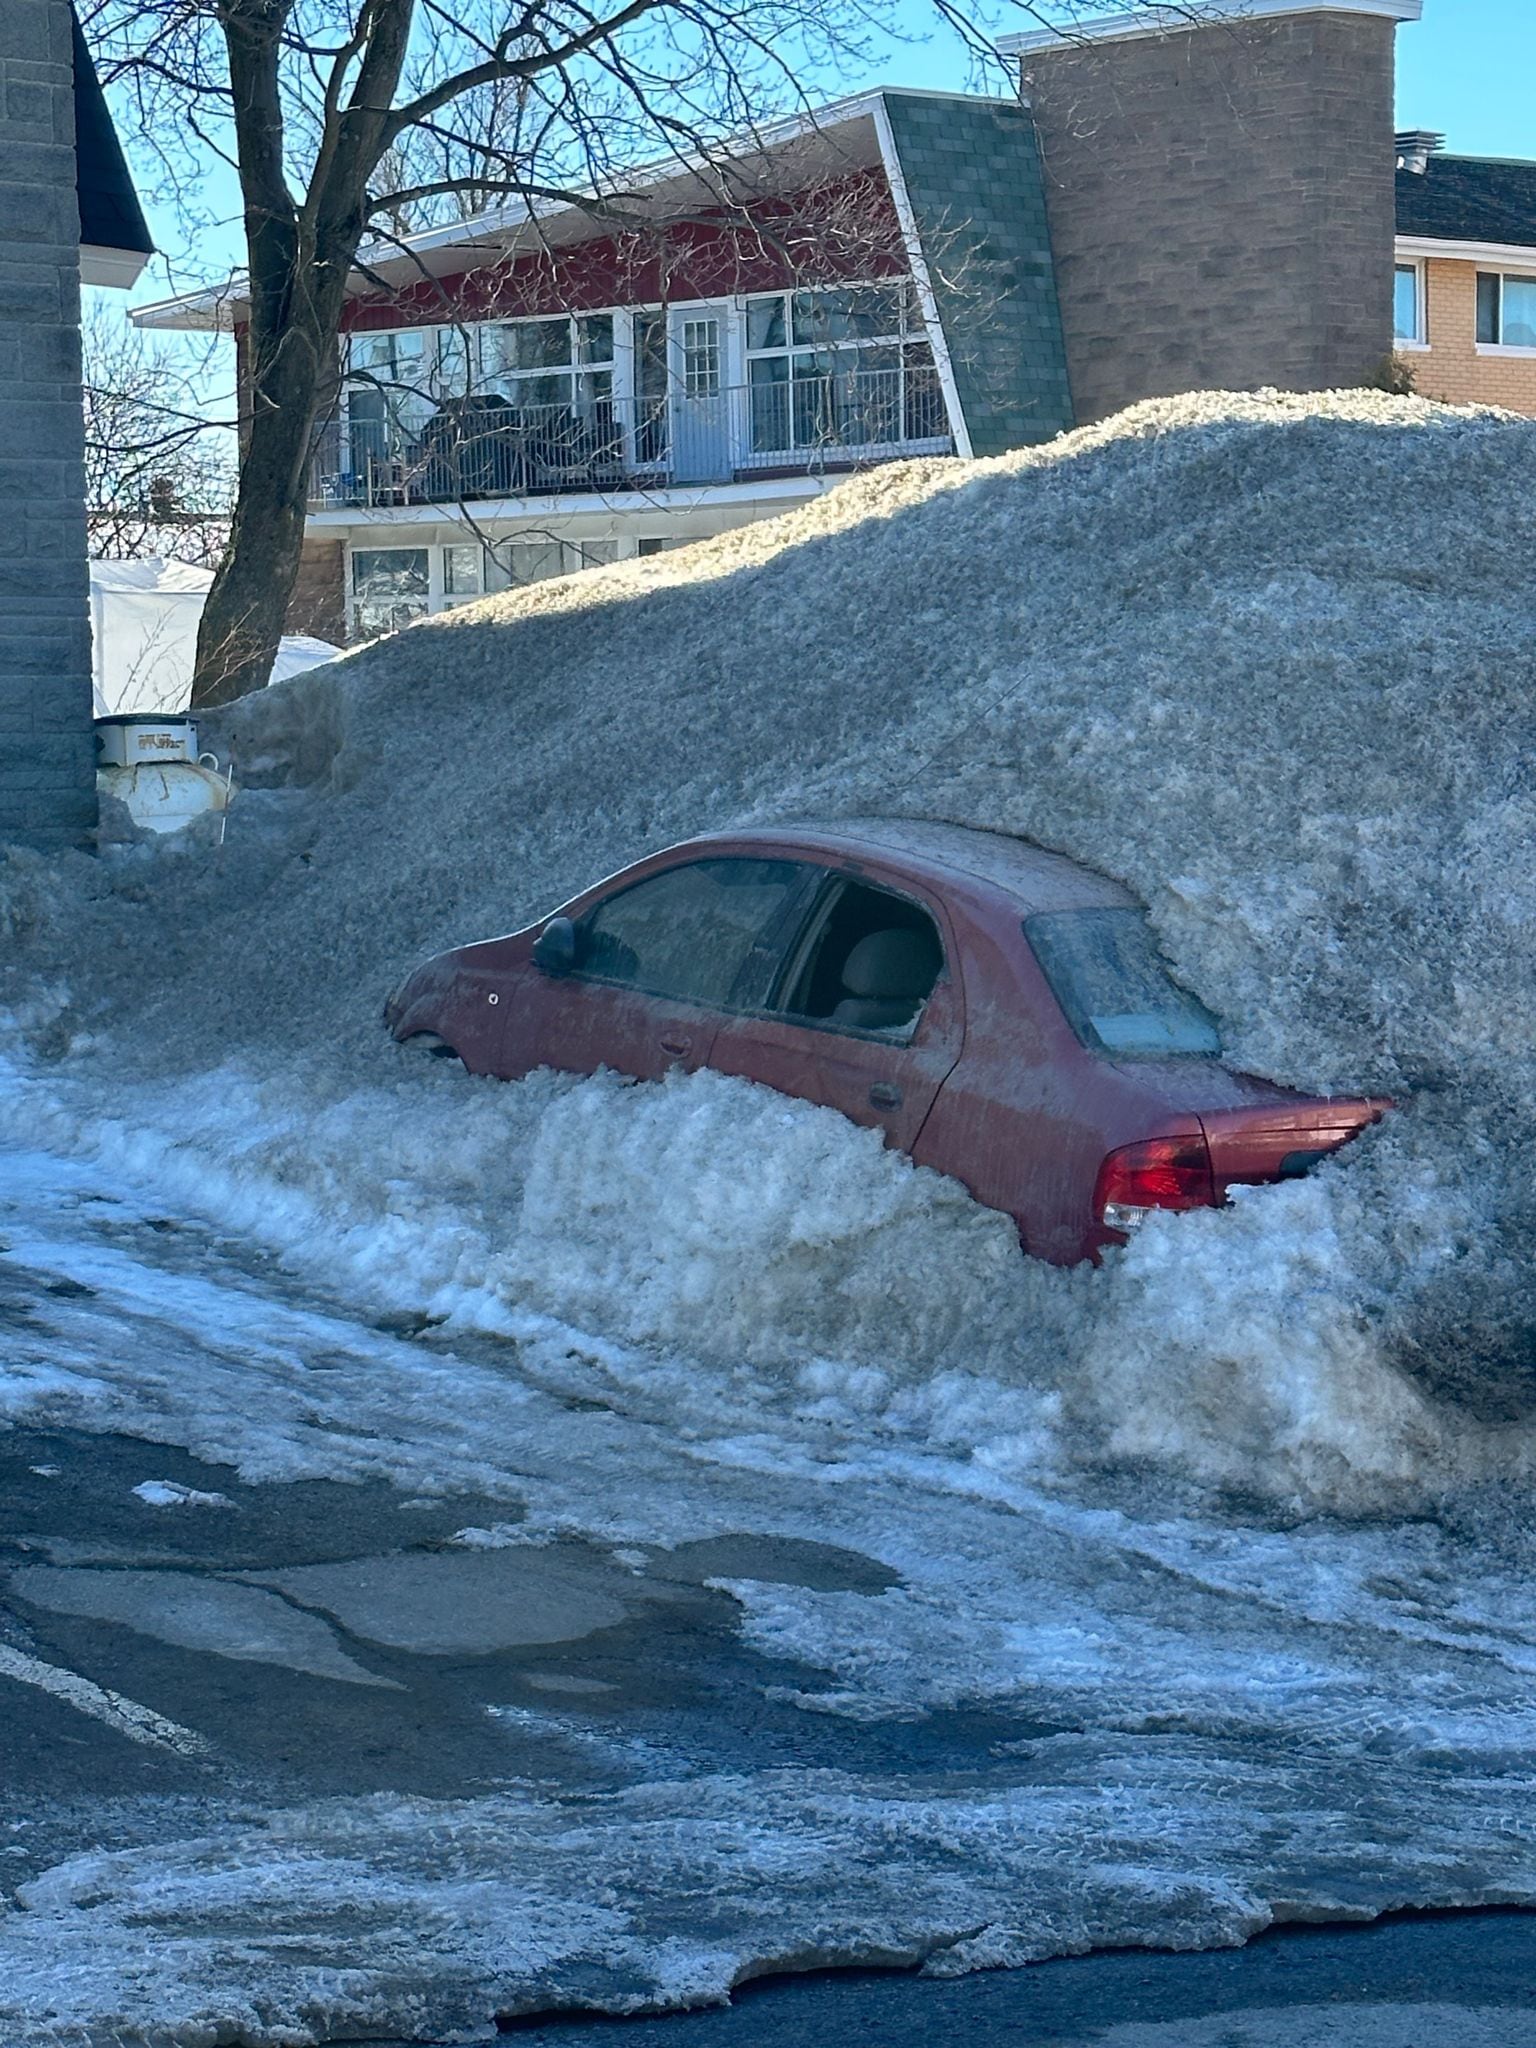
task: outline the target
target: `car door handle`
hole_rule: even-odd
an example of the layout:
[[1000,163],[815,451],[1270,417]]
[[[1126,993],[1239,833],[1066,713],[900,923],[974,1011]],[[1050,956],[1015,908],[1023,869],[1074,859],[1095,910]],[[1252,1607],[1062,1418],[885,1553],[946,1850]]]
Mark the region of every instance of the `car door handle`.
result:
[[896,1084],[888,1082],[877,1082],[870,1087],[868,1097],[870,1105],[879,1109],[898,1109],[902,1103],[902,1091]]
[[661,1036],[660,1043],[661,1049],[667,1054],[679,1057],[685,1056],[691,1049],[691,1038],[681,1035]]

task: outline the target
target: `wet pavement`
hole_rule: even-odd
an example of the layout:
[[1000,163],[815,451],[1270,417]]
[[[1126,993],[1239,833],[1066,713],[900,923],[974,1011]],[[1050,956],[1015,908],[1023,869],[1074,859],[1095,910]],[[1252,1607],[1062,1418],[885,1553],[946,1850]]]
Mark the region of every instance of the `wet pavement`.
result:
[[[808,1589],[862,1607],[904,1587],[892,1566],[849,1547],[748,1530],[674,1542],[600,1543],[538,1530],[523,1540],[516,1489],[420,1493],[376,1479],[244,1479],[231,1467],[141,1435],[0,1422],[0,1907],[40,1879],[45,1907],[12,1916],[12,1937],[45,1920],[67,1951],[73,1915],[109,1900],[102,1926],[132,1956],[138,1927],[169,1927],[200,1968],[222,1969],[234,1943],[250,1946],[231,1982],[261,1978],[260,1906],[269,1838],[275,1888],[343,1856],[354,1825],[383,1878],[354,1925],[377,1959],[393,1938],[391,1885],[413,1898],[413,1935],[463,1908],[448,1883],[456,1857],[503,1901],[580,1837],[584,1809],[631,1796],[630,1864],[609,1895],[637,1917],[652,1869],[679,1892],[660,1900],[653,1946],[665,1954],[718,1938],[708,1886],[759,1883],[771,1904],[786,1873],[801,1925],[775,1941],[770,1910],[753,1938],[774,1969],[816,1952],[882,1953],[837,1912],[817,1865],[840,1802],[868,1801],[876,1841],[898,1799],[919,1810],[1028,1779],[1032,1745],[1077,1731],[1033,1718],[1023,1698],[861,1718],[808,1709],[812,1668],[749,1642],[732,1584]],[[506,2031],[557,2048],[789,2048],[833,2029],[852,2042],[1106,2043],[1106,2048],[1427,2048],[1536,2048],[1531,2006],[1536,1915],[1421,1916],[1362,1929],[1291,1931],[1201,1955],[1114,1952],[955,1979],[847,1972],[743,1985],[732,2007],[671,2018],[610,2020],[544,2011],[534,1976],[503,2001],[494,1988],[507,1957],[499,1933],[461,1995],[466,2024]],[[121,1310],[76,1279],[0,1262],[0,1335],[34,1358],[76,1342],[98,1371],[129,1338]],[[555,1972],[564,2005],[650,1991],[636,1965],[578,1959]],[[802,1773],[827,1774],[829,1805],[748,1845],[745,1824]],[[291,1958],[298,1928],[321,1971],[347,1958],[345,1936],[329,1949],[302,1891],[269,1939]],[[233,1271],[228,1345],[290,1342]],[[305,1345],[293,1383],[368,1368],[295,1320]],[[418,1825],[409,1801],[468,1813],[463,1826],[401,1847],[389,1830]],[[197,1894],[235,1869],[241,1877],[204,1947]],[[161,1272],[206,1270],[211,1247],[167,1232]],[[606,1909],[601,1870],[556,1903],[575,1922]],[[736,1787],[716,1817],[681,1795],[715,1777]],[[146,1315],[138,1347],[190,1341]],[[348,1809],[315,1834],[307,1817],[328,1800]],[[935,1835],[936,1887],[960,1856]],[[971,1922],[926,1943],[938,1963]],[[26,2042],[80,2039],[43,2021]],[[98,1850],[127,1852],[123,1870],[104,1873]],[[59,1888],[57,1871],[73,1857],[91,1865]],[[103,2040],[157,2041],[114,2023]],[[352,2018],[320,2037],[363,2039]],[[122,1240],[155,1227],[107,1222]]]

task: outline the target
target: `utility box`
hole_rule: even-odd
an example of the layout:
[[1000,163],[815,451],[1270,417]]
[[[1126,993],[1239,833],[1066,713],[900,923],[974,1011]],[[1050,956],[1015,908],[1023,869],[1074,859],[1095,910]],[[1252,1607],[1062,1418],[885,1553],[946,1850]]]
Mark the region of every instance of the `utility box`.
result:
[[233,793],[232,774],[221,770],[212,755],[199,756],[196,724],[188,718],[126,713],[96,721],[99,757],[98,786],[102,794],[121,800],[136,826],[160,834],[176,833],[203,816],[226,812]]
[[100,767],[133,768],[143,765],[163,765],[170,762],[196,763],[197,759],[197,728],[190,719],[142,714],[103,718],[96,721]]

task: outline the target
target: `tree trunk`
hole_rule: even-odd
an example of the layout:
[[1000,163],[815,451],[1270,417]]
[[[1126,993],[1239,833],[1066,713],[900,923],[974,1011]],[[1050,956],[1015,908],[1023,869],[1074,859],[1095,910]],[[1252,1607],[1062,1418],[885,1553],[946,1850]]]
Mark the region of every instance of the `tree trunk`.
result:
[[207,597],[199,629],[191,707],[221,705],[267,684],[298,572],[305,525],[306,474],[318,393],[313,377],[290,376],[280,380],[294,389],[266,392],[253,413],[243,457],[229,544]]

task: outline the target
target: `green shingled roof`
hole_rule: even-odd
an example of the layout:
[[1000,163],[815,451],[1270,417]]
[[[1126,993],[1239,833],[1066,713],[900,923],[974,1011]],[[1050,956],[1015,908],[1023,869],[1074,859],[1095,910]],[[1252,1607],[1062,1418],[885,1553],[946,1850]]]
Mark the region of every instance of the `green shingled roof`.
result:
[[1046,215],[1044,184],[1032,119],[1021,105],[969,97],[887,92],[883,99],[955,375],[960,403],[975,454],[982,456],[1050,438],[1074,424]]

